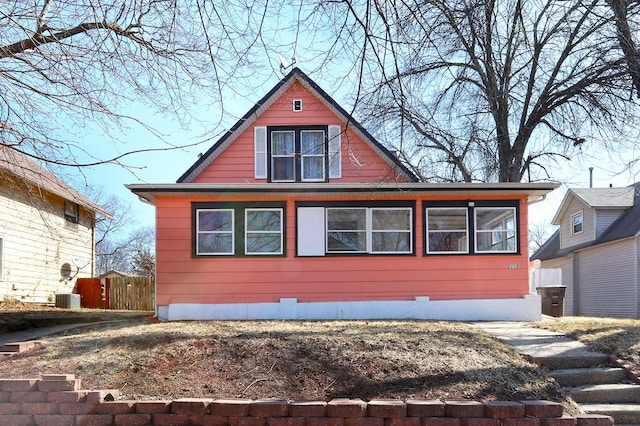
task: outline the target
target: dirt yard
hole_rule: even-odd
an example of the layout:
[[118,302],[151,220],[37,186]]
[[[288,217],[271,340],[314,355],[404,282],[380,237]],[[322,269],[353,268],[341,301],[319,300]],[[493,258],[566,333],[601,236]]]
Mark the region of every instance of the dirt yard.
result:
[[[231,398],[273,398],[327,400],[340,397],[370,399],[381,398],[404,399],[408,398],[498,400],[542,399],[564,401],[557,386],[540,368],[525,361],[513,349],[462,323],[415,321],[332,321],[328,322],[264,321],[228,321],[158,323],[138,313],[138,317],[126,321],[74,329],[59,335],[45,337],[41,346],[29,352],[0,359],[0,378],[36,377],[46,373],[72,373],[83,380],[83,387],[91,389],[119,389],[125,399],[173,399],[183,397]],[[99,314],[104,320],[108,312]]]

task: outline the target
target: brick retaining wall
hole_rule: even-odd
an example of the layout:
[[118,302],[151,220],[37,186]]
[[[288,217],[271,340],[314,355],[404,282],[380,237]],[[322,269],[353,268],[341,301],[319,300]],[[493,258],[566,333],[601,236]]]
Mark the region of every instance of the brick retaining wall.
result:
[[39,379],[0,379],[0,426],[89,426],[198,425],[227,426],[571,426],[608,426],[613,424],[611,417],[587,415],[564,416],[562,404],[546,401],[495,401],[481,402],[462,400],[443,401],[437,400],[374,400],[367,402],[357,399],[337,399],[330,401],[249,400],[241,399],[220,400],[206,399],[190,399],[141,401],[119,400],[119,390],[81,390],[81,380],[71,375],[46,375]]

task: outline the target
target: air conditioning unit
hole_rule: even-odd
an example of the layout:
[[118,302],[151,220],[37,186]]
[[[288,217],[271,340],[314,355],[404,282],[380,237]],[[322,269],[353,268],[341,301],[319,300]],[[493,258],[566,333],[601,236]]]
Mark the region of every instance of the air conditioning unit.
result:
[[72,309],[76,309],[80,308],[80,294],[56,294],[55,307],[62,308]]

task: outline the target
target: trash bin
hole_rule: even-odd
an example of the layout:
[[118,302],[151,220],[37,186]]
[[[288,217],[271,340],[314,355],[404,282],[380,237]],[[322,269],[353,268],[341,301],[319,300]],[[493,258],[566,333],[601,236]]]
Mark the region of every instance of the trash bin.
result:
[[537,287],[536,289],[542,300],[542,314],[554,317],[562,317],[563,315],[566,286],[549,286],[547,287]]

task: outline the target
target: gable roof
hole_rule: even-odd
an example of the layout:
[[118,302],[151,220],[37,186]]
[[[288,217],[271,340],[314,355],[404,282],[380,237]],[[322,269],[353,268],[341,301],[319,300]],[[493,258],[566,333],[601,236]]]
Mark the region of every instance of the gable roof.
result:
[[91,211],[99,213],[107,217],[112,217],[109,213],[68,185],[48,170],[26,156],[15,150],[5,146],[0,146],[0,170],[4,170],[26,183],[34,185],[46,191],[57,195],[66,200],[74,202]]
[[241,134],[251,126],[259,116],[263,113],[287,90],[297,81],[316,97],[352,130],[384,160],[391,167],[396,170],[410,182],[417,182],[418,178],[393,154],[364,129],[360,124],[300,69],[296,67],[276,85],[260,100],[237,122],[204,154],[178,179],[176,183],[191,183],[205,169]]
[[[598,245],[618,240],[636,236],[640,234],[640,182],[624,188],[596,188],[600,190],[625,190],[623,191],[614,191],[614,197],[601,196],[602,191],[589,191],[588,197],[596,197],[593,201],[595,205],[588,204],[593,207],[604,208],[629,208],[608,227],[599,237],[592,241],[575,246],[560,249],[560,230],[558,230],[531,256],[531,260],[547,260],[566,256],[573,252],[584,248]],[[615,198],[619,199],[621,205],[611,205],[609,201]],[[631,206],[628,206],[629,202],[629,194],[632,200]],[[566,196],[562,203],[564,204],[566,200]]]
[[557,212],[552,221],[553,224],[559,225],[562,217],[564,216],[573,198],[577,198],[591,208],[606,209],[613,209],[628,208],[634,205],[634,186],[618,188],[570,188],[565,195]]

